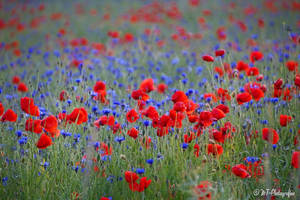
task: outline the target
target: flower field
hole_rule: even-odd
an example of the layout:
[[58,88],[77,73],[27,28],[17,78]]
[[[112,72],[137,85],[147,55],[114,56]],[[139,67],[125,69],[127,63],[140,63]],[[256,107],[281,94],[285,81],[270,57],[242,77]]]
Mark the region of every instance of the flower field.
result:
[[0,0],[0,199],[69,199],[76,200],[95,199],[99,200],[142,199],[196,199],[200,200],[231,199],[300,199],[300,71],[300,2],[295,0],[277,0],[245,1],[209,0],[151,1],[146,0],[78,1]]

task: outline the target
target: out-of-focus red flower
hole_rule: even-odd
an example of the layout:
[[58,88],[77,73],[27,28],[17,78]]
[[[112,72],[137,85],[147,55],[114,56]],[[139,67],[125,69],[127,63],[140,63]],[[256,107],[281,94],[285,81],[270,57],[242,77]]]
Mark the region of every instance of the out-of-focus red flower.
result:
[[288,125],[287,124],[291,122],[292,121],[292,117],[287,115],[280,115],[280,125],[284,127]]
[[43,129],[42,125],[41,127],[41,122],[43,121],[39,120],[34,120],[30,118],[26,120],[25,126],[25,130],[28,131],[33,132],[37,134],[38,134],[42,133]]
[[87,122],[88,118],[88,114],[84,107],[80,108],[75,108],[72,112],[71,114],[67,115],[67,121],[71,123],[76,123],[78,125],[83,124],[81,123]]
[[252,176],[248,173],[247,168],[244,164],[238,164],[231,168],[232,173],[241,178],[248,178]]
[[132,91],[131,96],[134,100],[140,100],[147,101],[149,98],[149,96],[143,91],[139,89],[140,90],[136,90]]
[[21,79],[20,78],[19,76],[13,76],[12,81],[12,83],[17,85],[18,84],[19,84]]
[[262,53],[259,51],[254,51],[252,52],[251,52],[250,56],[250,60],[252,63],[256,63],[255,62],[260,60],[264,57],[263,53]]
[[155,88],[154,84],[153,79],[149,78],[150,79],[146,79],[142,81],[140,85],[140,89],[144,92],[149,93],[154,90],[155,90]]
[[292,159],[291,163],[294,168],[298,169],[299,168],[300,160],[300,151],[294,151],[292,154]]
[[40,115],[38,106],[34,105],[34,100],[32,98],[26,97],[24,97],[20,99],[20,105],[23,112],[24,110],[24,112],[33,116],[37,116],[38,117]]
[[242,105],[241,104],[251,101],[252,97],[251,94],[247,93],[249,92],[243,92],[245,93],[241,93],[237,95],[236,99],[238,103],[238,104]]
[[265,140],[271,143],[272,144],[277,144],[277,143],[279,140],[279,136],[278,134],[274,129],[270,128],[263,128],[262,131],[262,136],[263,140]]
[[298,63],[295,61],[289,60],[291,61],[287,61],[286,63],[286,67],[287,67],[289,71],[297,71],[298,69]]
[[167,91],[168,86],[166,84],[162,83],[161,83],[157,85],[157,92],[159,93],[163,93],[161,94],[165,93],[166,89]]
[[43,133],[40,137],[37,143],[36,142],[36,146],[40,149],[44,149],[51,145],[52,145],[52,141],[51,139],[47,134]]
[[131,109],[131,110],[127,112],[126,117],[127,120],[131,123],[133,123],[139,119],[139,116],[137,112],[133,109]]
[[52,137],[58,137],[60,133],[60,132],[57,128],[58,126],[58,122],[56,117],[52,115],[51,115],[46,118],[42,120],[41,125],[44,129],[46,131],[51,134]]
[[17,114],[13,111],[14,110],[8,109],[3,115],[1,119],[1,122],[5,122],[7,121],[12,122],[16,122],[17,118]]
[[224,49],[220,49],[215,51],[215,55],[216,57],[219,56],[223,56],[225,54],[225,50]]
[[202,59],[207,62],[213,62],[214,61],[214,57],[213,57],[209,55],[204,55],[203,57],[202,55]]
[[136,128],[132,127],[131,129],[127,131],[127,135],[135,139],[138,137],[139,132]]
[[18,84],[18,86],[17,90],[21,92],[27,92],[28,90],[28,89],[25,83],[21,82]]
[[217,144],[208,144],[207,149],[207,153],[210,154],[215,155],[213,156],[220,155],[223,153],[223,147],[221,145]]
[[173,103],[179,102],[182,101],[180,102],[185,102],[189,99],[188,98],[184,92],[182,91],[177,91],[172,95],[172,99]]

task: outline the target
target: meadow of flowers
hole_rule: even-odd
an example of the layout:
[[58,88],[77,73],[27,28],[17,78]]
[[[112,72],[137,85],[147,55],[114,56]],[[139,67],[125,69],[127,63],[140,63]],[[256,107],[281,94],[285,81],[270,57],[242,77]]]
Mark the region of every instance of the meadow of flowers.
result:
[[[300,147],[300,2],[296,0],[268,0],[246,1],[203,0],[157,1],[140,0],[88,1],[33,1],[0,0],[0,199],[95,199],[99,200],[142,199],[300,199],[300,173],[299,169]],[[281,195],[290,190],[290,196]]]

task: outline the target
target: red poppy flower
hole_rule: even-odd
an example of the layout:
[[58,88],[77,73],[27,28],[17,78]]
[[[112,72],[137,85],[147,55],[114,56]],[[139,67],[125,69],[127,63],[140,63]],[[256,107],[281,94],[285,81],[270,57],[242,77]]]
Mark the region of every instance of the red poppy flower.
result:
[[93,99],[97,101],[101,101],[100,102],[107,105],[109,102],[106,98],[106,90],[100,90],[99,92],[98,90],[97,97],[96,95]]
[[155,90],[155,88],[154,84],[153,79],[149,78],[150,79],[146,79],[141,82],[140,86],[140,90],[142,90],[144,92],[149,93],[154,90]]
[[260,74],[256,77],[256,81],[262,81],[264,78],[265,77],[261,74]]
[[13,76],[12,81],[12,83],[17,85],[18,84],[20,83],[20,77],[18,76]]
[[211,129],[210,132],[211,135],[214,140],[221,143],[224,143],[225,139],[225,134],[224,134],[220,131],[216,129]]
[[283,83],[283,79],[279,78],[281,79],[277,79],[274,83],[274,88],[277,89],[282,89],[282,87],[281,87]]
[[212,184],[208,181],[201,181],[193,190],[198,200],[211,200],[212,196],[211,191],[210,191],[212,187]]
[[138,100],[137,104],[138,106],[138,110],[141,111],[145,109],[146,103],[146,102],[142,100]]
[[225,27],[222,26],[220,27],[216,30],[216,35],[217,33],[218,40],[223,41],[221,40],[226,40],[227,36],[225,31],[226,31]]
[[161,116],[159,120],[159,126],[166,127],[168,127],[170,123],[170,116],[169,116],[165,114]]
[[199,5],[200,1],[201,0],[189,0],[189,5],[193,7],[197,7]]
[[298,169],[299,168],[300,160],[300,151],[294,151],[292,154],[292,159],[291,163],[294,168]]
[[17,118],[17,114],[13,111],[14,110],[8,109],[3,115],[1,119],[2,122],[6,122],[7,121],[12,122],[16,122]]
[[216,72],[221,76],[219,77],[223,77],[224,73],[223,69],[221,67],[217,67],[217,65],[214,69],[215,73]]
[[213,57],[209,55],[204,55],[203,57],[202,55],[202,59],[207,62],[213,62],[214,61],[214,57]]
[[113,126],[115,122],[115,120],[114,115],[113,117],[112,115],[108,117],[107,122],[108,127],[109,126]]
[[225,54],[225,50],[224,49],[220,49],[215,51],[215,56],[223,56]]
[[58,119],[62,120],[66,120],[67,118],[67,114],[65,113],[59,113],[58,115]]
[[248,178],[252,176],[248,173],[247,168],[244,164],[239,164],[237,165],[236,165],[231,169],[232,173],[233,173],[237,176],[241,178]]
[[28,131],[33,132],[37,134],[38,134],[42,133],[43,129],[41,125],[41,122],[43,121],[39,120],[33,120],[30,118],[26,120],[25,126],[25,130]]
[[250,60],[252,63],[256,63],[254,62],[257,61],[261,60],[264,56],[260,51],[253,51],[255,52],[251,52],[250,56]]
[[20,82],[18,86],[17,90],[21,92],[27,92],[28,90],[28,89],[25,83],[21,82]]
[[112,149],[113,151],[112,146],[109,147],[108,145],[103,142],[101,142],[100,148],[102,151],[101,156],[105,156],[113,154],[112,153]]
[[121,132],[121,125],[118,123],[117,123],[112,126],[111,127],[111,128],[113,132],[113,134],[117,133],[118,131]]
[[242,61],[239,61],[237,64],[237,70],[240,71],[247,71],[249,67],[250,66],[246,63]]
[[142,112],[142,116],[145,116],[153,120],[154,119],[159,118],[159,115],[155,107],[151,106],[150,105],[147,109]]
[[288,101],[289,101],[294,97],[289,93],[291,92],[289,88],[286,88],[284,91],[284,95],[283,100]]
[[274,87],[273,96],[273,97],[277,97],[277,98],[281,97],[282,93],[282,89],[275,89]]
[[180,101],[178,102],[177,102],[173,105],[173,109],[177,112],[184,112],[186,108],[185,103]]
[[163,93],[161,94],[165,93],[166,89],[167,91],[168,86],[166,84],[162,83],[161,83],[157,85],[157,92],[159,93]]
[[226,114],[230,112],[230,111],[229,107],[223,104],[219,104],[219,105],[215,107],[221,110]]
[[289,60],[291,61],[286,62],[286,67],[287,67],[289,71],[297,71],[298,65],[299,64],[295,61]]
[[43,133],[40,137],[37,143],[36,142],[36,146],[40,149],[44,149],[51,145],[52,145],[52,141],[51,139],[47,134]]
[[102,116],[94,122],[94,125],[99,128],[101,127],[99,126],[102,126],[107,125],[108,119],[109,118],[105,115],[103,116]]
[[255,67],[251,67],[247,69],[246,74],[248,76],[255,76],[259,75],[259,69]]
[[126,171],[125,174],[125,179],[127,183],[132,183],[136,182],[139,178],[139,176],[135,173],[130,171]]
[[57,129],[58,123],[57,118],[55,116],[51,115],[46,118],[42,120],[41,125],[44,129],[46,131],[51,134],[52,137],[58,137],[60,133],[61,132]]
[[200,148],[198,144],[196,143],[194,146],[194,155],[197,157],[199,157],[199,152]]
[[111,37],[112,38],[118,38],[119,36],[119,32],[117,31],[108,31],[107,35]]
[[271,143],[272,144],[277,144],[277,143],[279,140],[279,136],[278,134],[274,129],[270,128],[263,128],[262,131],[262,136],[263,140],[265,140]]
[[169,127],[165,126],[158,126],[157,131],[157,136],[161,137],[167,135],[169,131]]
[[280,125],[283,127],[288,126],[286,125],[292,121],[292,117],[287,115],[280,115]]
[[88,118],[88,114],[84,107],[80,108],[75,108],[72,112],[71,114],[67,115],[67,121],[68,121],[72,123],[76,123],[78,125],[83,124],[81,123],[87,122]]
[[14,49],[13,52],[16,57],[20,57],[22,54],[21,50],[19,49]]
[[223,152],[223,147],[221,145],[217,144],[208,144],[207,149],[208,156],[209,154],[213,154],[214,156],[219,155],[221,155]]
[[264,97],[264,92],[259,88],[250,88],[250,93],[252,96],[254,100],[258,101],[262,98]]
[[264,28],[265,24],[264,20],[260,18],[260,20],[259,18],[257,22],[259,27],[260,28]]
[[217,92],[217,96],[221,98],[222,101],[228,100],[229,102],[231,100],[231,96],[229,95],[228,90],[222,88],[218,88]]
[[38,116],[40,115],[38,106],[34,105],[34,100],[32,98],[26,97],[24,97],[20,99],[20,105],[23,112],[24,110],[24,112],[33,116]]
[[251,94],[247,93],[249,92],[243,92],[245,93],[241,93],[237,95],[236,99],[239,105],[243,104],[247,102],[251,101],[252,97]]
[[139,190],[139,186],[137,182],[132,182],[134,183],[130,183],[128,184],[131,191],[138,191]]
[[133,109],[131,109],[131,110],[127,112],[126,117],[129,122],[132,123],[136,122],[139,118],[139,116],[137,112]]
[[124,38],[123,36],[123,41],[125,42],[129,42],[127,43],[132,42],[134,41],[134,38],[133,34],[129,33],[125,33]]
[[147,188],[148,188],[152,181],[150,180],[152,179],[147,180],[147,177],[142,177],[140,180],[139,187],[138,188],[138,192],[142,192]]
[[136,90],[132,91],[131,96],[134,100],[140,100],[147,101],[149,98],[150,97],[146,94],[148,93],[146,93],[140,89],[138,90]]
[[225,117],[226,116],[224,112],[220,109],[217,108],[213,108],[211,112],[213,118],[216,118],[214,119],[219,120]]
[[198,120],[199,124],[200,124],[205,127],[206,127],[210,126],[213,122],[213,117],[211,113],[212,112],[206,111],[202,111],[199,116]]
[[106,84],[105,83],[101,81],[97,81],[95,84],[93,89],[95,93],[96,92],[97,93],[101,91],[106,90]]
[[184,134],[184,142],[187,143],[191,143],[193,139],[194,140],[196,137],[196,136],[194,132],[190,132],[190,135],[186,134]]
[[169,111],[169,116],[172,120],[176,121],[174,120],[179,121],[181,121],[185,118],[185,114],[184,113],[179,111],[174,111],[176,110],[172,109]]
[[189,114],[188,119],[190,123],[194,123],[198,121],[198,116],[196,115],[190,115]]
[[172,99],[173,103],[180,102],[185,102],[189,99],[188,98],[184,92],[182,91],[177,91],[172,95]]
[[101,197],[100,200],[112,200],[109,198],[105,197]]
[[62,90],[59,96],[60,101],[66,101],[68,97],[67,92],[63,90]]
[[138,137],[139,131],[133,127],[131,129],[127,131],[127,135],[135,139]]
[[185,103],[186,110],[185,110],[187,115],[189,115],[193,113],[199,106],[199,105],[195,103],[191,100],[187,100]]
[[294,83],[297,87],[300,87],[300,74],[298,74],[295,76]]
[[130,171],[126,171],[125,174],[125,179],[129,186],[130,190],[135,191],[141,192],[145,190],[151,183],[151,179],[147,180],[147,177],[143,177],[140,179],[140,183],[138,185],[137,181],[139,178],[139,176],[135,173]]
[[4,107],[0,101],[0,117],[4,112]]

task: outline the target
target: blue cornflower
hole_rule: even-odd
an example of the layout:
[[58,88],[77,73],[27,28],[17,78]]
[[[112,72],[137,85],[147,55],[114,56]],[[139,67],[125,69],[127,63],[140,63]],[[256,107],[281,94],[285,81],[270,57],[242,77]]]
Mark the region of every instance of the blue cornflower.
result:
[[147,164],[152,165],[154,161],[153,159],[147,159],[146,162]]
[[181,148],[186,149],[188,148],[188,144],[187,143],[183,143],[179,146],[181,146]]
[[136,173],[141,174],[142,174],[146,171],[142,168],[137,168],[136,171]]

